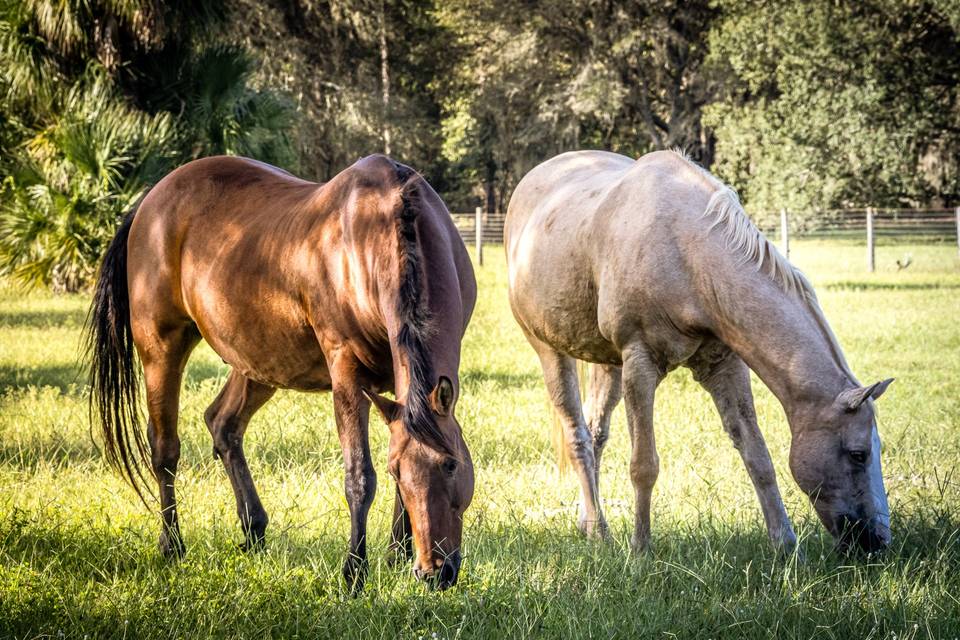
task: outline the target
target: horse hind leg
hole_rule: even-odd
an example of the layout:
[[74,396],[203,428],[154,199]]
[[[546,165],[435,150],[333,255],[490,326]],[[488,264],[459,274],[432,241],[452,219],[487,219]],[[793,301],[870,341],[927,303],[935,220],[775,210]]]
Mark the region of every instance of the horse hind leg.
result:
[[583,416],[575,360],[559,352],[533,336],[527,335],[528,339],[540,358],[549,397],[558,415],[568,447],[567,454],[580,482],[581,490],[581,505],[578,527],[587,537],[608,537],[608,528],[601,509],[597,480],[596,459],[592,439]]
[[611,417],[614,410],[622,397],[622,378],[620,366],[612,365],[590,364],[589,369],[589,375],[584,412],[588,429],[592,437],[594,451],[596,476],[598,487],[602,454],[609,437]]
[[264,540],[268,519],[253,482],[243,450],[243,437],[249,421],[257,410],[265,404],[275,393],[275,388],[258,383],[245,377],[234,370],[230,374],[224,387],[204,414],[205,421],[213,439],[214,455],[222,460],[235,496],[237,512],[245,538],[243,549],[250,550],[261,547]]
[[756,418],[748,368],[740,358],[727,348],[716,350],[702,350],[688,364],[692,370],[695,378],[712,397],[720,415],[723,426],[739,453],[753,484],[759,500],[770,540],[775,547],[789,553],[796,547],[796,538],[784,506],[777,484],[775,470]]
[[147,399],[148,423],[147,433],[151,452],[151,465],[158,483],[162,522],[159,546],[161,553],[167,557],[182,557],[185,552],[185,548],[180,531],[175,492],[175,481],[180,455],[180,440],[178,434],[179,395],[184,367],[190,353],[200,339],[192,325],[176,329],[153,333],[150,340],[138,340],[141,361],[143,365]]

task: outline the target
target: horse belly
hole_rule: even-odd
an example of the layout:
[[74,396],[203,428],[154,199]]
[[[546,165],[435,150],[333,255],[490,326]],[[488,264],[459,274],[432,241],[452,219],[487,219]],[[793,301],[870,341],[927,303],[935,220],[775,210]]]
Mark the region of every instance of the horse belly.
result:
[[252,297],[223,283],[216,287],[203,287],[196,283],[184,296],[188,309],[202,336],[223,361],[248,378],[275,387],[302,390],[324,390],[330,388],[330,377],[325,357],[312,327],[301,317],[293,300],[280,297],[278,292],[264,298]]
[[331,382],[326,360],[313,333],[306,334],[295,331],[288,327],[276,326],[271,328],[269,334],[250,330],[243,336],[234,336],[229,341],[212,330],[200,327],[201,334],[224,361],[248,378],[274,387],[310,391],[331,389]]
[[[598,293],[591,276],[592,269],[586,264],[580,265],[578,253],[573,247],[567,246],[559,234],[555,242],[541,238],[534,239],[535,234],[521,234],[511,246],[510,275],[510,302],[515,318],[526,332],[560,352],[585,361],[609,364],[620,364],[620,354],[602,333],[597,320]],[[579,266],[571,268],[571,261]]]

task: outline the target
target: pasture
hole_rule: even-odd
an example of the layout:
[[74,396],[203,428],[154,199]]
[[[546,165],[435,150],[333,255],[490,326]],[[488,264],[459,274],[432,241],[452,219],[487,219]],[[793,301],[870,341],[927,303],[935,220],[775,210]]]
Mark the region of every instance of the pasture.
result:
[[[892,375],[898,379],[878,404],[894,539],[893,550],[879,558],[840,558],[787,471],[789,431],[777,400],[755,379],[756,408],[805,557],[779,558],[769,549],[755,493],[708,397],[683,369],[673,372],[658,389],[655,421],[662,469],[653,497],[653,552],[640,557],[629,553],[633,494],[628,475],[628,440],[622,404],[617,410],[604,459],[600,490],[615,539],[608,544],[583,541],[575,530],[577,481],[557,471],[551,441],[552,423],[537,359],[515,325],[506,301],[506,268],[501,248],[489,247],[478,273],[480,300],[465,341],[458,415],[476,464],[477,492],[467,513],[460,585],[444,593],[431,593],[410,577],[409,565],[393,568],[385,562],[394,487],[385,469],[386,428],[371,420],[379,488],[370,519],[371,572],[364,594],[351,599],[339,575],[349,527],[340,454],[330,396],[281,392],[254,418],[246,439],[247,457],[271,521],[263,553],[242,554],[233,497],[221,463],[214,459],[202,414],[224,382],[228,368],[203,344],[191,359],[181,400],[180,516],[188,552],[182,563],[167,564],[155,550],[159,523],[105,463],[90,438],[78,344],[89,298],[0,288],[0,637],[231,637],[498,638],[548,637],[951,638],[960,636],[960,268],[955,245],[878,247],[876,274],[866,274],[862,245],[830,241],[793,242],[792,259],[810,277],[855,374],[866,384]],[[894,261],[909,252],[913,257],[911,268],[898,273]]]

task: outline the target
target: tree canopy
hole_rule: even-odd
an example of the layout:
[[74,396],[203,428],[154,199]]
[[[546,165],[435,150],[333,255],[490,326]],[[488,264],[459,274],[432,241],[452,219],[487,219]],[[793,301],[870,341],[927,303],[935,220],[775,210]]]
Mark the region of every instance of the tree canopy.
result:
[[383,151],[423,172],[454,209],[504,210],[514,185],[532,166],[561,151],[597,147],[635,156],[657,149],[680,148],[738,189],[749,211],[758,217],[787,206],[797,220],[836,207],[955,205],[960,199],[960,5],[953,0],[619,0],[264,0],[204,0],[188,3],[158,3],[141,0],[0,0],[0,270],[24,280],[69,288],[83,287],[121,214],[161,175],[189,159],[219,153],[248,155],[324,181],[361,156]]

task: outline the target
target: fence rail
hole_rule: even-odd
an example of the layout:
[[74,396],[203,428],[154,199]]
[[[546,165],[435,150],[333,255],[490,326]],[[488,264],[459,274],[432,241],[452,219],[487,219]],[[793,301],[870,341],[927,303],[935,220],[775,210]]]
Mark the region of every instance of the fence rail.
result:
[[[807,218],[801,223],[794,223],[788,211],[780,210],[779,216],[771,215],[762,216],[766,220],[779,220],[779,224],[774,223],[761,225],[761,230],[780,245],[782,251],[789,257],[789,240],[793,237],[824,237],[863,238],[867,241],[868,269],[873,272],[873,253],[878,238],[886,241],[897,238],[945,242],[951,240],[957,244],[960,256],[960,207],[935,209],[887,209],[877,208],[828,210],[813,218]],[[482,265],[482,246],[492,244],[502,244],[505,214],[478,211],[471,213],[451,213],[452,218],[464,242],[477,246],[479,260]]]
[[[877,209],[872,212],[874,228],[879,235],[923,235],[936,236],[940,235],[952,237],[957,234],[957,212],[953,209],[900,210],[892,209]],[[830,211],[793,228],[794,234],[807,236],[820,234],[828,235],[832,232],[861,231],[865,229],[870,210],[858,209],[856,210]],[[780,229],[765,228],[765,232],[775,231],[779,233]]]

